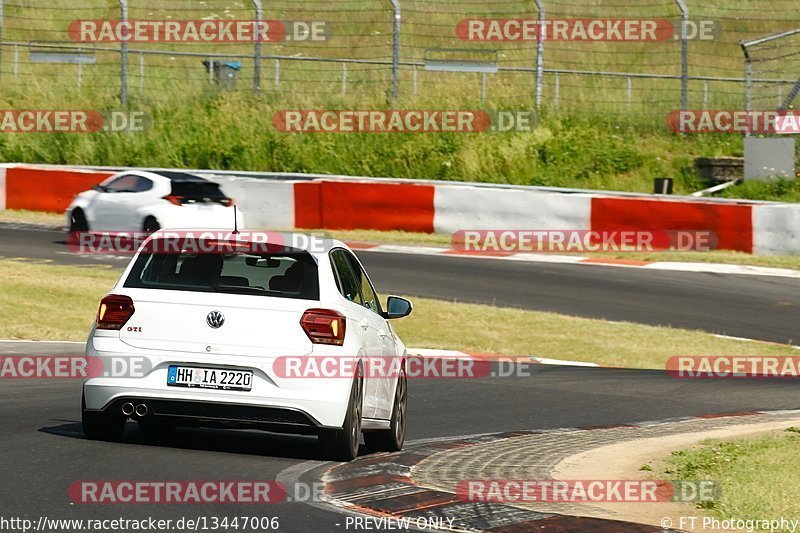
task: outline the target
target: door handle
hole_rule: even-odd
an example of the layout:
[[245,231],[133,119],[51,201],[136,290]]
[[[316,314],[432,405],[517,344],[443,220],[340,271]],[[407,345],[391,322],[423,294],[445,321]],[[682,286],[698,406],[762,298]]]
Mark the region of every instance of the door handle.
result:
[[365,319],[360,322],[360,327],[365,330],[369,328],[369,322]]

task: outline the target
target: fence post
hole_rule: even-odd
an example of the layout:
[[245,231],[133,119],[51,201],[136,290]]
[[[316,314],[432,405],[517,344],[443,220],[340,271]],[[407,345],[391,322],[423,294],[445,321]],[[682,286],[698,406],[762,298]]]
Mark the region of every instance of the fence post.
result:
[[3,0],[0,0],[0,78],[2,74],[2,39],[4,15],[3,12]]
[[[260,32],[255,40],[254,49],[254,68],[253,89],[254,93],[258,93],[260,89],[261,52],[261,45]],[[261,0],[252,0],[256,13],[256,27],[263,19],[263,6]]]
[[139,76],[139,95],[142,96],[143,94],[143,90],[145,71],[145,64],[144,53],[140,52]]
[[536,108],[540,108],[542,97],[543,75],[543,63],[544,43],[543,39],[544,31],[544,20],[545,14],[542,0],[535,0],[538,13],[537,17],[538,19],[537,49],[536,68],[536,79],[535,100]]
[[[120,91],[120,99],[123,104],[127,104],[128,98],[128,86],[128,41],[122,40],[120,49],[121,57],[120,82],[121,86]],[[121,11],[121,21],[128,21],[128,0],[119,0]]]
[[399,90],[399,64],[400,42],[400,32],[401,10],[399,0],[391,0],[393,8],[393,40],[392,63],[392,103],[397,101]]
[[627,75],[626,92],[627,99],[627,103],[630,107],[630,105],[632,101],[632,77]]
[[689,12],[684,0],[674,0],[681,12],[681,101],[681,110],[686,111],[688,107],[688,32]]
[[554,78],[554,108],[557,110],[559,107],[560,91],[560,77],[558,72],[556,72]]
[[[743,51],[745,58],[745,109],[748,114],[751,109],[752,79],[752,60],[748,46],[744,41],[740,41],[740,45]],[[748,127],[745,133],[746,138],[751,135]]]

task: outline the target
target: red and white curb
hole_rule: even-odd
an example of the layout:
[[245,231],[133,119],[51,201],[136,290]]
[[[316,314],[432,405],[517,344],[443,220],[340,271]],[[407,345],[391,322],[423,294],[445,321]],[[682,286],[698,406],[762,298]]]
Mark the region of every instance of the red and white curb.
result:
[[800,270],[769,267],[718,263],[656,261],[652,262],[629,259],[625,259],[530,253],[497,253],[465,252],[442,247],[397,245],[385,244],[347,243],[352,249],[362,251],[384,253],[409,254],[436,256],[464,257],[485,259],[557,264],[576,264],[592,266],[604,266],[630,268],[639,268],[649,270],[704,273],[749,275],[781,277],[800,279]]

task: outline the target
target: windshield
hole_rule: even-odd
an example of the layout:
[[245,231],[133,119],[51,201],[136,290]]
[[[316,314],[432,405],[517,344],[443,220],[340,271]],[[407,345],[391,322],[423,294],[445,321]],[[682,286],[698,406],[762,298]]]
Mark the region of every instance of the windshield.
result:
[[218,184],[210,182],[194,181],[173,181],[171,187],[171,196],[181,199],[182,203],[205,202],[224,202],[228,200],[227,196],[223,193]]
[[219,292],[314,300],[319,300],[319,286],[317,264],[308,252],[294,252],[292,253],[268,254],[238,253],[232,254],[203,253],[199,254],[191,253],[146,253],[139,256],[125,282],[124,287],[136,288],[206,292]]

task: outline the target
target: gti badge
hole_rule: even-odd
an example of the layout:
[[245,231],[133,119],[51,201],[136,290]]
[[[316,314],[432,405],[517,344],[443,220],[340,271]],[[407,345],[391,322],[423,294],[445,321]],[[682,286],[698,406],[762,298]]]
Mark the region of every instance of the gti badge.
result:
[[225,323],[225,318],[223,314],[216,310],[211,312],[207,316],[206,321],[208,325],[212,328],[216,329],[221,327]]

